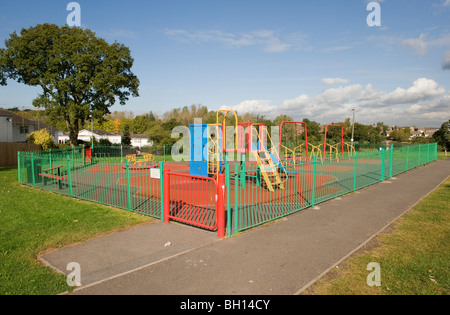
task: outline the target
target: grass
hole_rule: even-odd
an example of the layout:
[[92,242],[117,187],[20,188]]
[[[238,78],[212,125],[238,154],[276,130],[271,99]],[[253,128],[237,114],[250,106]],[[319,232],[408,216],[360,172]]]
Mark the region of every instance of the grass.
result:
[[[386,232],[379,236],[369,250],[348,259],[342,266],[330,272],[302,294],[331,295],[446,295],[450,294],[450,236],[450,177],[439,188],[425,198],[390,228],[394,230],[392,233]],[[367,265],[372,262],[378,262],[381,268],[381,286],[368,286],[366,280],[372,270],[367,271]]]
[[437,154],[437,160],[442,160],[446,159],[450,157],[450,152],[447,152],[447,157],[445,156],[445,152],[443,151],[438,151]]
[[124,229],[147,222],[151,222],[153,219],[125,211],[102,205],[85,202],[19,185],[17,181],[17,168],[0,168],[0,295],[51,295],[70,290],[66,283],[66,278],[41,264],[37,258],[41,253],[86,240],[116,230]]

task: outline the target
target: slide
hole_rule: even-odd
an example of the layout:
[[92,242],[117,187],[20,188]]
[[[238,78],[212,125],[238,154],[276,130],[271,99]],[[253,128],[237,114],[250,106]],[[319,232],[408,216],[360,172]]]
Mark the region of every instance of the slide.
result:
[[[297,172],[293,172],[287,171],[280,161],[269,151],[269,156],[270,156],[274,163],[276,165],[280,168],[288,175],[294,175],[298,174]],[[266,147],[265,150],[267,151]]]
[[[280,168],[288,175],[294,175],[298,174],[297,172],[293,172],[287,171],[283,165],[282,165],[281,161],[279,161],[277,157],[264,147],[264,150],[268,152],[270,157],[275,165]],[[253,150],[259,151],[258,150],[258,149],[254,143],[252,146]]]

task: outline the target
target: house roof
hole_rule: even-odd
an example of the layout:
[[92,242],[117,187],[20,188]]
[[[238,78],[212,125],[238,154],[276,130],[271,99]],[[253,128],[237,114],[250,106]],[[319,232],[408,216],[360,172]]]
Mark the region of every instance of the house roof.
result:
[[19,115],[13,113],[7,110],[0,108],[0,116],[3,117],[12,117],[13,119],[13,126],[23,126],[21,125],[30,126],[34,126],[35,131],[36,130],[41,129],[46,129],[50,132],[52,133],[57,131],[61,131],[58,128],[51,126],[39,121],[31,120]]
[[134,137],[134,139],[141,138],[139,139],[144,139],[148,138],[146,135],[142,134],[132,134],[129,136],[133,139]]
[[[108,132],[104,130],[98,129],[93,129],[92,131],[95,135],[102,136],[123,136],[123,133],[120,133]],[[135,134],[131,133],[130,136],[130,138],[135,139],[139,138],[143,139],[144,138],[148,138],[146,135],[142,134]],[[87,132],[91,133],[91,130],[86,129],[82,129]]]

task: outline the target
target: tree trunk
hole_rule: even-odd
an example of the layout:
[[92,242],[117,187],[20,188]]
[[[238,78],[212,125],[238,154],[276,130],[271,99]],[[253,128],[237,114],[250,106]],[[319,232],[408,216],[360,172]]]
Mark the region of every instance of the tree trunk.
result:
[[66,117],[66,123],[68,128],[69,134],[70,144],[73,146],[78,146],[78,136],[79,130],[78,126],[78,122],[76,119],[72,124],[69,117]]

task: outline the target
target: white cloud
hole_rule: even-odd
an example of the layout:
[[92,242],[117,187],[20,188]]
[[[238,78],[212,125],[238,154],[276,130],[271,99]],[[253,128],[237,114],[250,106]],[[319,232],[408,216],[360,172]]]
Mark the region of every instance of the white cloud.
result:
[[333,85],[340,84],[347,84],[349,81],[345,79],[339,78],[326,78],[322,79],[322,84],[328,87]]
[[426,40],[428,35],[422,32],[418,38],[414,38],[408,39],[402,41],[402,45],[407,48],[411,48],[415,50],[418,55],[423,56],[427,54],[430,48],[435,47],[443,47],[450,46],[450,34],[445,34],[438,37],[434,39]]
[[411,86],[407,88],[399,87],[390,92],[374,89],[371,84],[364,86],[360,84],[355,84],[333,88],[329,88],[314,97],[304,94],[294,98],[285,100],[278,105],[274,105],[270,100],[252,100],[244,101],[234,106],[224,106],[223,109],[233,109],[241,114],[246,113],[263,114],[267,117],[272,119],[281,114],[286,114],[297,120],[306,118],[323,123],[342,121],[346,118],[351,116],[353,107],[357,109],[357,121],[364,123],[375,123],[381,120],[388,124],[407,125],[416,125],[439,126],[448,116],[450,112],[450,93],[433,80],[425,78],[419,78],[413,82]]
[[422,101],[442,95],[445,93],[445,89],[438,86],[438,83],[433,80],[425,78],[420,78],[413,82],[413,86],[407,89],[399,88],[392,92],[387,94],[381,98],[381,105],[387,106],[392,105],[405,104]]
[[445,2],[443,4],[444,7],[450,6],[450,0],[445,0]]
[[274,111],[277,110],[277,107],[272,105],[270,100],[246,100],[236,105],[230,106],[223,106],[219,109],[224,110],[234,110],[238,112],[239,113],[261,113],[266,114]]
[[426,35],[422,33],[418,38],[407,39],[402,42],[402,45],[408,48],[412,48],[415,49],[417,54],[421,56],[427,55],[428,51],[427,44],[425,40]]
[[262,29],[248,32],[236,33],[227,32],[219,30],[208,30],[190,31],[178,29],[165,29],[164,34],[176,40],[183,42],[218,42],[226,44],[232,47],[257,46],[261,46],[264,52],[283,52],[292,49],[298,49],[303,46],[306,36],[300,33],[295,33],[282,36],[277,31]]

